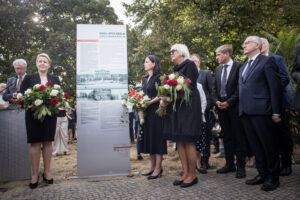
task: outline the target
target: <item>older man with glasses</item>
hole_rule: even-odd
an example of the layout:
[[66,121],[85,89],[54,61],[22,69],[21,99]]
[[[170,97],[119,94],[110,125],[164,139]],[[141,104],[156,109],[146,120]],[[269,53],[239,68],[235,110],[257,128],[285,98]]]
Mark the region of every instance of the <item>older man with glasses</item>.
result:
[[258,171],[258,175],[252,179],[246,181],[246,185],[254,185],[263,184],[261,190],[267,191],[274,190],[279,186],[279,163],[278,150],[275,144],[274,135],[272,131],[273,122],[276,123],[280,122],[280,105],[279,105],[281,90],[280,79],[277,66],[274,58],[265,56],[260,54],[262,47],[262,42],[260,38],[256,36],[251,36],[246,38],[245,42],[243,44],[244,54],[248,56],[248,62],[243,65],[240,69],[239,76],[239,114],[241,118],[251,150],[253,151],[256,161],[256,167]]
[[13,63],[14,68],[17,75],[17,76],[12,77],[8,78],[5,92],[3,96],[3,99],[6,101],[11,98],[16,98],[17,93],[18,91],[19,93],[22,82],[23,81],[26,74],[27,66],[27,62],[23,59],[16,59]]

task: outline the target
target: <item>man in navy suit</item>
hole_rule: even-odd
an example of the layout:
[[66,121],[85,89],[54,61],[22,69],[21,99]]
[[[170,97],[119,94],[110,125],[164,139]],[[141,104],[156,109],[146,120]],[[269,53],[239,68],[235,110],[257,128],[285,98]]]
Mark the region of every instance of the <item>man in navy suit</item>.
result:
[[258,175],[252,179],[246,181],[246,185],[254,185],[263,184],[261,189],[265,191],[275,190],[279,185],[279,158],[274,136],[272,132],[273,122],[277,123],[280,122],[280,95],[281,91],[280,78],[278,72],[278,68],[273,57],[264,56],[260,54],[262,47],[262,42],[260,38],[256,36],[247,37],[242,46],[244,50],[244,54],[248,56],[248,62],[241,67],[239,73],[239,112],[250,147],[254,154],[256,162],[256,167],[258,171]]
[[271,56],[275,58],[277,67],[278,67],[281,84],[283,90],[281,96],[280,114],[281,120],[279,123],[274,124],[274,131],[276,134],[277,143],[279,147],[279,152],[281,160],[281,165],[280,176],[288,176],[293,172],[291,167],[292,161],[291,159],[293,151],[293,142],[292,137],[290,132],[290,128],[289,121],[290,121],[289,110],[293,97],[293,91],[291,81],[289,77],[288,70],[283,57],[278,55],[269,54],[269,48],[270,46],[268,40],[264,38],[261,38],[263,44],[261,53],[266,56]]
[[[230,172],[236,172],[236,178],[244,178],[246,175],[245,168],[246,146],[246,139],[244,131],[242,125],[241,121],[238,115],[238,90],[239,70],[243,63],[239,63],[232,60],[232,56],[233,50],[230,45],[224,45],[216,48],[216,58],[221,65],[216,68],[215,73],[215,80],[213,85],[212,100],[216,106],[218,114],[221,127],[224,134],[224,144],[226,164],[223,168],[217,170],[217,173],[222,174]],[[235,155],[237,159],[236,166],[235,164]]]
[[8,99],[13,98],[11,99],[16,98],[17,92],[21,91],[20,90],[21,84],[26,74],[27,64],[25,60],[23,59],[17,59],[13,62],[13,66],[17,75],[18,76],[8,78],[6,85],[6,89],[4,94],[3,96],[3,100],[8,101]]

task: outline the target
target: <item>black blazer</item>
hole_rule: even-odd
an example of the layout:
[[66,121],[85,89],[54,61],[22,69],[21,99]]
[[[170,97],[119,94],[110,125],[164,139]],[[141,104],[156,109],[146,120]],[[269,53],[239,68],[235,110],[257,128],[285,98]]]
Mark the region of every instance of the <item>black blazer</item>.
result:
[[[236,62],[233,62],[232,68],[231,68],[226,85],[226,90],[227,96],[226,101],[229,105],[229,107],[235,106],[237,104],[238,100],[238,89],[239,71],[240,67],[244,64]],[[213,89],[212,96],[213,102],[215,105],[217,101],[220,101],[221,80],[222,71],[223,67],[222,66],[218,66],[215,70],[215,81],[213,85]]]
[[[20,92],[24,94],[24,93],[28,88],[32,88],[33,86],[37,84],[41,84],[41,80],[39,74],[29,74],[31,75],[26,75],[23,81],[22,82],[20,89]],[[47,78],[49,82],[50,80],[53,84],[57,84],[60,85],[60,82],[58,77],[56,76],[47,74]]]
[[198,77],[197,82],[201,84],[203,88],[205,95],[206,95],[207,105],[206,109],[210,109],[213,105],[211,98],[213,83],[213,78],[210,71],[208,70],[199,70],[199,73]]
[[240,68],[239,75],[239,115],[245,114],[250,115],[266,115],[279,114],[280,99],[280,95],[282,90],[278,68],[275,61],[274,57],[269,57],[259,54],[253,63],[251,70],[245,80],[242,79],[242,74],[246,65],[246,63]]

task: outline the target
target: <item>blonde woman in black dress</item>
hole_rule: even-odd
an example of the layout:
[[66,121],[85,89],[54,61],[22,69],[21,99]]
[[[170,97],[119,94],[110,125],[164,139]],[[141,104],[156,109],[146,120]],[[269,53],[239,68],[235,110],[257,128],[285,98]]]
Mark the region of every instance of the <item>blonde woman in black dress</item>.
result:
[[[44,166],[43,179],[47,184],[53,184],[53,178],[50,172],[50,164],[53,150],[52,145],[52,141],[54,141],[54,135],[55,135],[57,116],[46,116],[43,122],[41,122],[34,118],[32,110],[27,110],[26,113],[25,118],[27,134],[27,142],[30,143],[30,154],[32,173],[32,177],[29,186],[32,190],[38,186],[38,181],[39,177],[38,174],[41,152],[41,146],[42,148],[42,154]],[[48,55],[44,53],[37,55],[36,64],[38,72],[37,74],[26,75],[22,83],[20,91],[24,94],[27,89],[32,87],[37,84],[46,84],[46,82],[50,81],[54,84],[60,84],[59,78],[57,76],[49,75],[48,70],[50,67],[51,61]]]

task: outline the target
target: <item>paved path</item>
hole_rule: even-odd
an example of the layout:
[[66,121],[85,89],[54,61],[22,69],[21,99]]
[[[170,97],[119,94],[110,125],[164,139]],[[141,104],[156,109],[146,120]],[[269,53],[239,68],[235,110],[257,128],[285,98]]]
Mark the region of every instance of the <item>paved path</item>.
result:
[[[287,200],[300,199],[300,165],[294,165],[292,175],[288,177],[280,177],[281,186],[276,190],[269,192],[260,191],[260,186],[248,186],[244,183],[246,179],[238,179],[234,178],[234,173],[223,175],[216,174],[215,170],[209,170],[209,173],[205,175],[198,174],[199,183],[193,187],[187,188],[181,188],[172,184],[176,177],[167,174],[163,174],[162,178],[154,180],[148,180],[140,176],[128,177],[124,176],[83,179],[74,179],[65,181],[48,186],[41,182],[41,177],[39,187],[33,190],[29,189],[26,182],[21,186],[0,194],[0,199],[35,199],[39,200],[48,199],[98,199],[170,199],[211,199],[215,200],[234,199],[253,199],[257,200],[261,199],[265,200],[270,199]],[[251,178],[256,175],[256,169],[247,169],[247,179]]]

